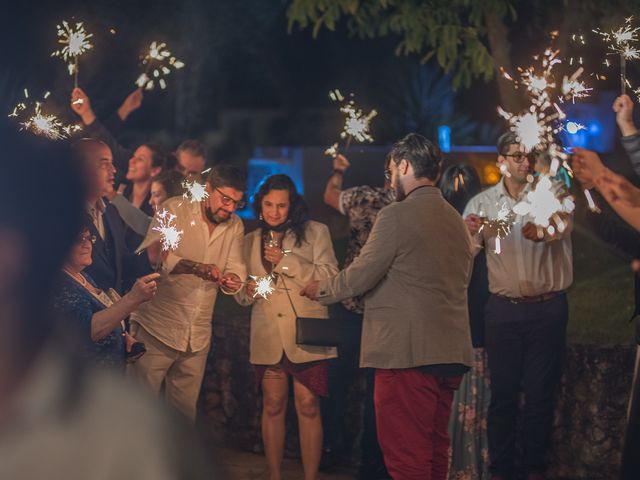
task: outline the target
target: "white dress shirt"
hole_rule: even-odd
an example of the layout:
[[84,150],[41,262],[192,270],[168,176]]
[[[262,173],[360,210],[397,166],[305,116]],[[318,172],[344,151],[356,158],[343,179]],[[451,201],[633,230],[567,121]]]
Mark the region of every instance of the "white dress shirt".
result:
[[[202,263],[217,265],[222,274],[234,273],[241,279],[246,278],[246,270],[243,260],[243,247],[244,227],[240,218],[233,214],[227,222],[217,225],[211,234],[202,213],[200,203],[192,203],[179,196],[166,201],[160,210],[166,210],[176,216],[174,224],[177,229],[184,232],[176,250],[170,251],[162,266],[161,275],[158,281],[158,292],[152,300],[144,304],[131,315],[131,319],[137,322],[154,337],[173,349],[184,352],[197,352],[209,347],[211,336],[213,310],[219,287],[218,283],[202,279],[192,274],[170,274],[181,259]],[[160,240],[160,233],[153,230],[158,224],[157,214],[150,226],[146,237],[138,250]]]
[[[486,228],[473,237],[477,253],[483,246],[486,250],[490,292],[494,294],[515,298],[541,295],[547,293],[566,290],[573,282],[571,233],[573,226],[573,216],[568,217],[565,231],[538,243],[523,237],[522,226],[534,220],[528,215],[516,215],[510,234],[500,240],[501,253],[496,253],[496,240],[495,233]],[[472,198],[464,210],[463,217],[473,214],[492,220],[498,218],[499,211],[505,207],[511,210],[518,201],[509,195],[502,179],[499,183]],[[521,198],[532,188],[528,184],[522,193]]]
[[103,216],[106,208],[106,204],[102,199],[98,199],[95,205],[87,203],[86,210],[91,217],[95,227],[98,232],[100,236],[104,241],[105,237],[105,230]]

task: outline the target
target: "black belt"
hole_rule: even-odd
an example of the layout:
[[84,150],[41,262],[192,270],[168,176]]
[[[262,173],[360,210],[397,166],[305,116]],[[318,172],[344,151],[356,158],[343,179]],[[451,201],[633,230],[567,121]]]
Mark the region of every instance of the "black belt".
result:
[[555,292],[551,292],[535,296],[515,297],[510,297],[498,294],[492,294],[499,298],[510,302],[514,304],[539,303],[547,301],[564,294],[564,291],[557,291]]

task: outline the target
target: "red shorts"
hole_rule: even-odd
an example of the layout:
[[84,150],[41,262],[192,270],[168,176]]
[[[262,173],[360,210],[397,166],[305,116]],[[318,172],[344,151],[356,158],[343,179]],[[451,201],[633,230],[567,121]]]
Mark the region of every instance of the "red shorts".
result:
[[328,397],[328,378],[329,364],[327,360],[323,360],[300,363],[294,363],[290,361],[284,352],[280,362],[274,365],[254,365],[254,370],[259,387],[261,386],[264,375],[267,369],[272,368],[280,369],[287,374],[293,377],[315,394],[322,397]]

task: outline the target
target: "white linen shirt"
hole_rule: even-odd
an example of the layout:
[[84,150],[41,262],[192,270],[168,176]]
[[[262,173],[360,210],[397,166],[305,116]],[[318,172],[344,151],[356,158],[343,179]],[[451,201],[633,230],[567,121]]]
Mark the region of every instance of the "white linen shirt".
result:
[[[532,222],[533,218],[528,215],[516,215],[511,231],[506,237],[501,239],[501,253],[495,253],[496,241],[495,234],[485,229],[473,236],[476,254],[484,246],[486,251],[490,293],[516,298],[541,295],[547,293],[566,290],[573,282],[571,230],[573,229],[573,217],[566,219],[567,227],[562,233],[558,233],[553,237],[537,243],[527,239],[522,234],[522,227],[528,222]],[[511,210],[518,201],[510,196],[506,191],[503,178],[499,183],[472,198],[464,210],[463,217],[473,214],[490,219],[496,219],[500,210],[504,205]],[[531,189],[529,184],[522,193],[521,198]]]
[[[217,265],[222,274],[233,273],[242,279],[246,278],[246,270],[243,260],[243,247],[244,227],[240,218],[234,214],[229,220],[216,226],[211,235],[202,213],[200,203],[193,203],[179,196],[166,201],[161,208],[175,215],[175,228],[184,232],[176,250],[170,251],[162,266],[157,293],[152,300],[142,305],[131,315],[131,319],[137,322],[149,333],[169,347],[182,352],[197,352],[209,347],[211,338],[213,310],[218,291],[219,285],[211,281],[204,280],[192,274],[170,274],[178,262],[183,259],[201,263]],[[157,214],[149,227],[147,235],[138,251],[161,239],[160,233],[152,229],[158,225]]]

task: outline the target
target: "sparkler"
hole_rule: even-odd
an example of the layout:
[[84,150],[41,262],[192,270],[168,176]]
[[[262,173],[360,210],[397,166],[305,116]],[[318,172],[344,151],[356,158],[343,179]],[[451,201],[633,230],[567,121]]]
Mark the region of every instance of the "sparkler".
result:
[[162,42],[153,41],[148,50],[142,59],[142,64],[146,65],[146,69],[138,78],[135,83],[138,87],[146,90],[150,90],[154,89],[157,82],[161,89],[166,89],[166,83],[165,77],[171,73],[172,69],[176,70],[183,68],[185,64],[174,56],[167,48],[166,43]]
[[[620,58],[620,72],[621,94],[625,95],[628,84],[626,77],[626,61],[640,58],[640,50],[633,45],[639,40],[638,35],[639,27],[633,27],[632,24],[633,17],[632,16],[625,19],[625,23],[617,29],[607,32],[597,29],[592,30],[597,34],[600,35],[603,41],[607,44],[611,54],[618,54]],[[606,63],[608,67],[608,62],[604,62]]]
[[263,299],[267,300],[270,295],[274,293],[276,289],[273,282],[273,275],[269,274],[265,276],[256,276],[250,275],[250,277],[256,284],[255,290],[253,294],[253,299],[260,295]]
[[79,22],[75,24],[75,28],[66,21],[62,21],[62,23],[56,26],[57,29],[58,43],[64,46],[61,49],[54,51],[51,56],[60,57],[67,63],[68,70],[70,75],[74,75],[74,86],[78,88],[78,60],[80,55],[94,47],[89,40],[93,35],[85,31],[83,23]]
[[499,254],[501,253],[501,240],[507,237],[511,232],[514,220],[514,214],[504,203],[500,209],[496,218],[494,219],[484,218],[481,212],[481,225],[479,232],[483,231],[486,228],[490,233],[495,234],[495,248],[494,253]]
[[[366,142],[373,143],[373,138],[370,132],[370,126],[371,120],[378,114],[375,109],[366,114],[361,109],[357,107],[353,98],[345,102],[345,99],[337,88],[329,93],[329,97],[334,101],[343,103],[339,110],[345,115],[345,122],[339,138],[346,139],[345,150],[348,149],[352,140],[362,143]],[[329,156],[334,157],[338,155],[339,151],[337,142],[325,150],[325,154]]]
[[184,232],[181,230],[177,230],[175,224],[176,216],[164,209],[156,214],[157,218],[158,226],[155,226],[151,229],[160,233],[162,242],[162,251],[173,251],[177,249],[180,241]]
[[[549,175],[544,174],[539,176],[536,184],[533,189],[528,192],[523,200],[516,204],[513,208],[513,212],[519,215],[527,215],[532,217],[534,224],[547,230],[550,235],[554,235],[556,231],[563,232],[566,226],[559,213],[572,213],[575,208],[575,204],[571,196],[567,195],[562,198],[558,198],[558,192],[554,190],[554,184]],[[556,226],[551,225],[552,218]]]
[[185,190],[183,194],[184,199],[190,199],[191,203],[201,202],[210,196],[206,190],[205,185],[201,184],[195,180],[191,181],[186,180],[181,184]]
[[76,124],[66,124],[55,115],[43,111],[44,100],[48,98],[49,92],[45,93],[42,101],[35,101],[29,104],[29,94],[27,89],[24,89],[25,100],[17,104],[7,117],[23,119],[19,122],[20,130],[26,130],[38,135],[54,140],[58,140],[67,138],[74,132],[81,130],[80,126]]

